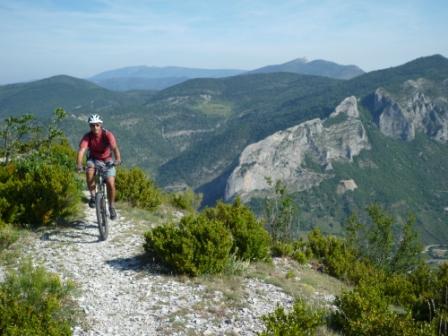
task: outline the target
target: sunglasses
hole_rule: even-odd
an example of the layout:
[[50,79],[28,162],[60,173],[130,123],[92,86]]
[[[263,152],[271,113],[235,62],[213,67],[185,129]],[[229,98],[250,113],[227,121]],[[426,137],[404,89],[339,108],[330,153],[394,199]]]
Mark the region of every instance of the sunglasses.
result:
[[102,125],[98,123],[96,124],[89,124],[91,128],[92,127],[99,127]]

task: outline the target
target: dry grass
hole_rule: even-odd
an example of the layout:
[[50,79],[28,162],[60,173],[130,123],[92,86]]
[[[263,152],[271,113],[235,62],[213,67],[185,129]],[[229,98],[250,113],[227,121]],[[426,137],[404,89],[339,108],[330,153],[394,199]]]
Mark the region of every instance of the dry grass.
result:
[[305,301],[319,305],[324,297],[330,295],[338,295],[344,290],[348,288],[344,283],[330,276],[314,270],[308,265],[301,265],[291,259],[285,258],[276,258],[272,264],[262,263],[255,263],[251,265],[247,272],[247,276],[255,278],[282,288],[286,293],[296,298],[303,298]]

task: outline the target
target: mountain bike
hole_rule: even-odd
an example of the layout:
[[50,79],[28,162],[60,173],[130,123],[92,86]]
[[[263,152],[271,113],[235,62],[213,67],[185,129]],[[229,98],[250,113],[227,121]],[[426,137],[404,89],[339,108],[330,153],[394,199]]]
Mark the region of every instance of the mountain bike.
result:
[[98,226],[99,226],[100,240],[104,241],[108,238],[109,229],[107,207],[107,194],[106,177],[107,169],[112,167],[115,165],[113,162],[109,162],[105,163],[101,161],[95,161],[95,183],[96,187],[95,202],[96,211]]

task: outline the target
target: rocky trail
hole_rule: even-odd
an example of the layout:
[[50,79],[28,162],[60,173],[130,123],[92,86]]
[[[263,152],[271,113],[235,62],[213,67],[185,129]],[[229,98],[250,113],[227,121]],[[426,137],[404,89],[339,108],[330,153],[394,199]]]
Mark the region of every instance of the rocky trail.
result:
[[69,226],[35,233],[28,237],[25,246],[25,254],[32,256],[36,262],[43,264],[49,271],[56,272],[64,279],[73,279],[79,286],[79,294],[76,299],[85,314],[85,321],[75,328],[73,335],[255,335],[264,328],[259,317],[274,310],[277,305],[291,306],[293,299],[278,287],[252,278],[241,278],[235,282],[233,289],[224,290],[219,287],[220,277],[212,278],[207,281],[163,273],[159,265],[144,262],[143,253],[143,229],[118,213],[118,219],[112,222],[108,240],[104,242],[99,241],[95,210],[89,208],[86,203],[84,219]]

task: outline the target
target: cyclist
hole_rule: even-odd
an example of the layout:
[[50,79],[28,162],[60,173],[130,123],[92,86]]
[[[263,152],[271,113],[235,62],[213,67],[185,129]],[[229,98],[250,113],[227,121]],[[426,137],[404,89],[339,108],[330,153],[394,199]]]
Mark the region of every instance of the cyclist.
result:
[[[83,136],[80,142],[77,157],[77,167],[78,171],[82,171],[82,160],[87,149],[89,150],[87,159],[86,178],[87,185],[90,193],[89,207],[95,208],[95,179],[94,175],[95,169],[95,164],[101,161],[106,164],[114,162],[112,155],[113,152],[115,160],[115,165],[121,164],[121,155],[114,135],[110,131],[103,128],[103,121],[100,116],[96,114],[89,115],[88,122],[91,130]],[[115,179],[116,171],[114,166],[107,168],[106,176],[106,180],[110,217],[113,221],[117,216],[115,208]]]

